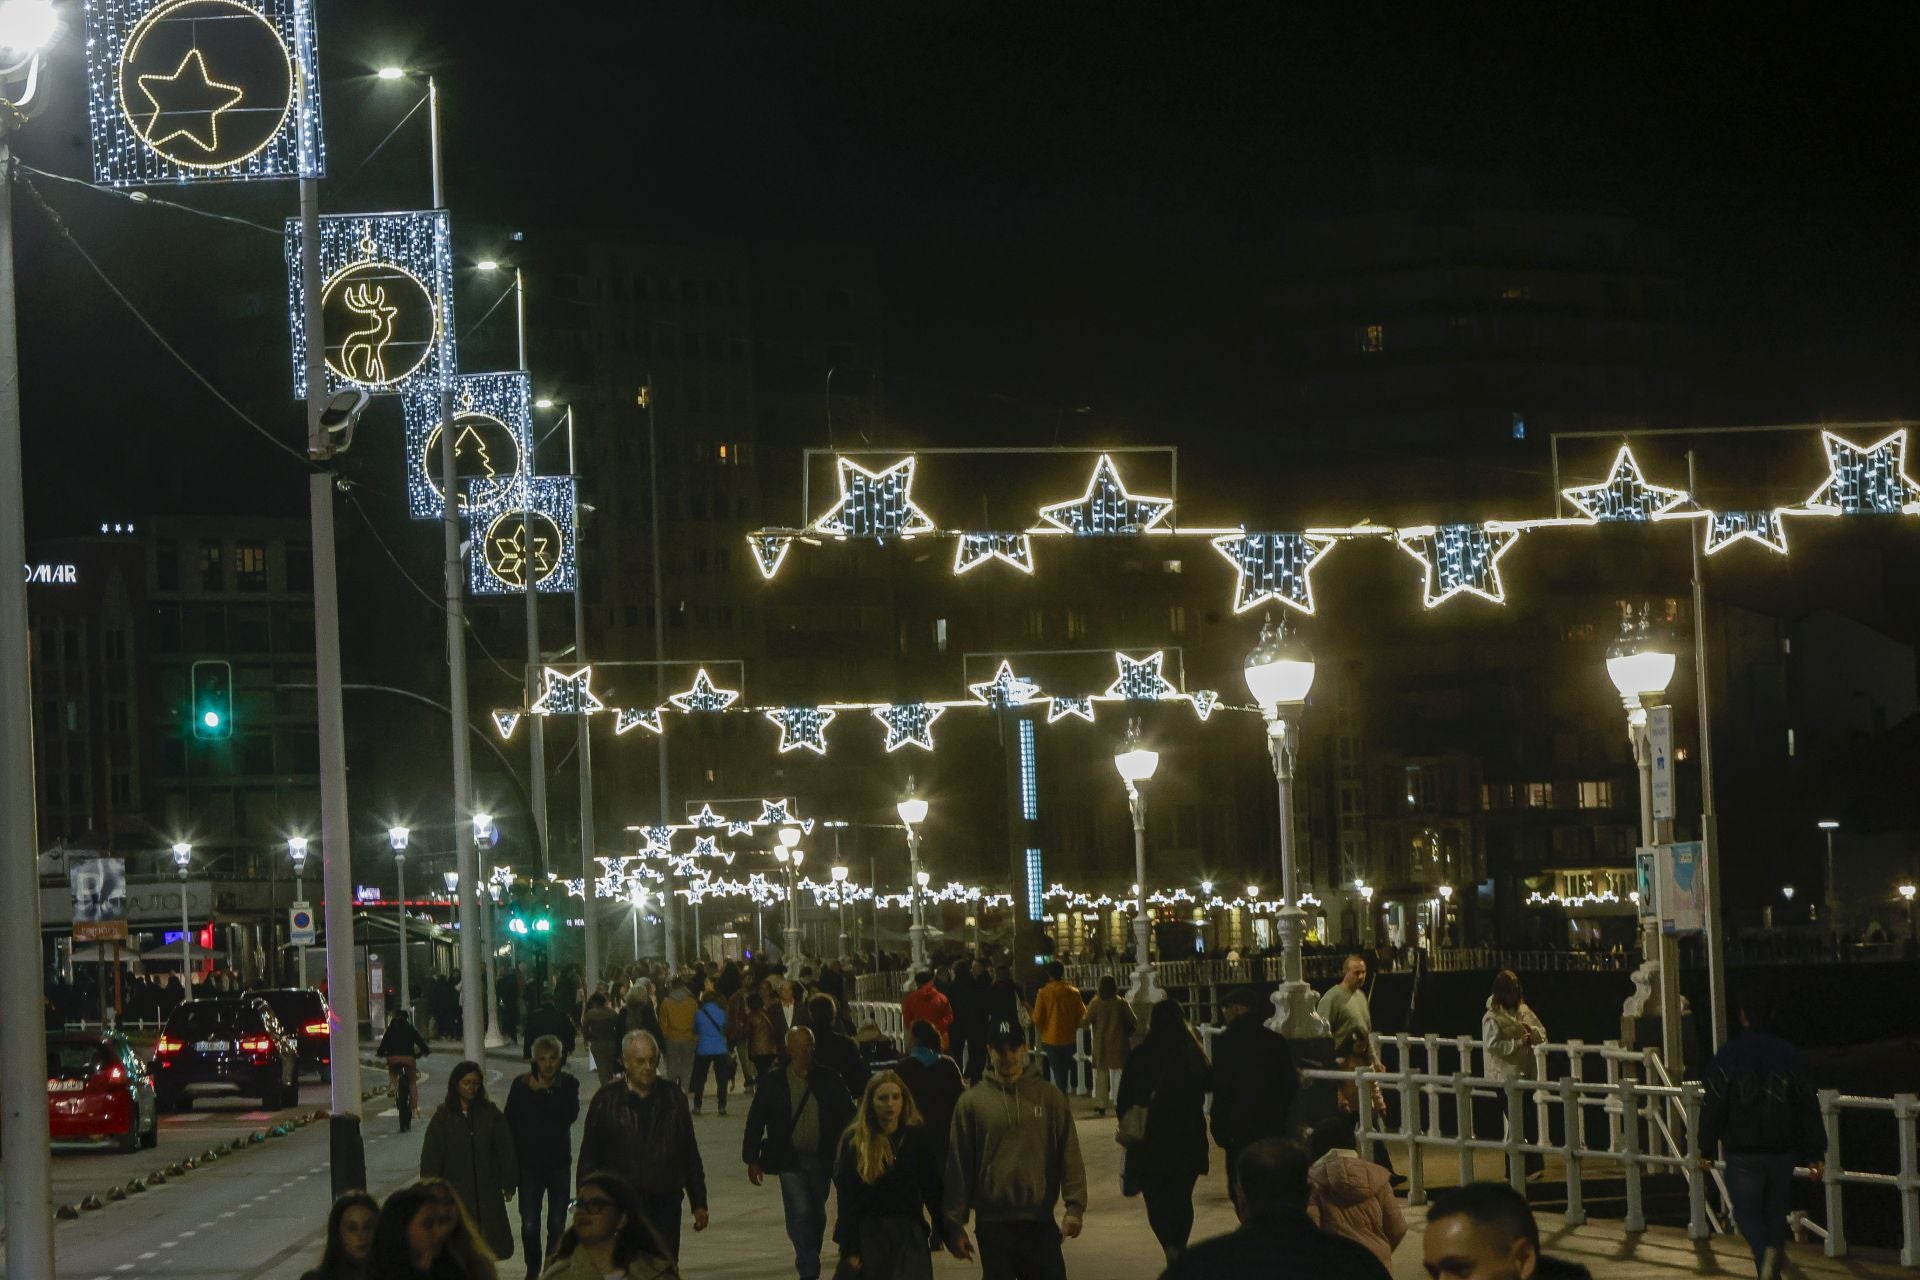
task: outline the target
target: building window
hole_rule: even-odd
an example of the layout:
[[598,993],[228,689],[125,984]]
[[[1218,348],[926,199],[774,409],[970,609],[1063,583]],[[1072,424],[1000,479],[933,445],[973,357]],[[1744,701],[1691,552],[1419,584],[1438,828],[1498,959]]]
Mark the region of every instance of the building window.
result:
[[1078,609],[1067,609],[1065,616],[1065,626],[1066,640],[1077,640],[1084,639],[1086,635],[1086,625],[1084,615]]
[[1184,635],[1186,631],[1187,620],[1185,607],[1181,605],[1175,605],[1168,608],[1168,631],[1170,635],[1177,636]]
[[1045,617],[1044,610],[1037,608],[1032,608],[1028,610],[1027,623],[1027,629],[1029,638],[1037,640],[1045,638]]
[[1163,560],[1163,573],[1177,575],[1183,573],[1183,562],[1178,559]]
[[216,540],[200,543],[199,549],[200,589],[209,592],[218,592],[224,589],[224,578],[222,550],[221,546]]
[[1364,353],[1378,353],[1384,351],[1384,326],[1379,324],[1371,324],[1363,328],[1360,339],[1360,350]]
[[948,650],[948,620],[944,618],[937,618],[933,624],[934,646],[938,655],[945,655]]
[[1409,810],[1417,812],[1433,812],[1439,808],[1440,790],[1438,771],[1433,765],[1408,765],[1404,770],[1406,802]]
[[1612,781],[1607,780],[1582,782],[1578,784],[1578,807],[1584,809],[1608,809],[1613,807]]
[[235,585],[239,591],[262,592],[268,589],[266,546],[258,543],[240,543],[235,546]]
[[735,442],[722,442],[715,446],[715,460],[718,465],[727,466],[738,466],[745,465],[746,445]]
[[1537,782],[1525,784],[1526,800],[1526,808],[1546,808],[1552,805],[1552,783]]

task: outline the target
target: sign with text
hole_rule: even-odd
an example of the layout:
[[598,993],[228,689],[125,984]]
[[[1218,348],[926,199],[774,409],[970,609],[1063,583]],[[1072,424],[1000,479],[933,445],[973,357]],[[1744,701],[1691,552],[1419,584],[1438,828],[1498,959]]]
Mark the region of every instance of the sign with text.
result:
[[1705,927],[1706,911],[1703,848],[1699,841],[1689,841],[1660,846],[1660,899],[1662,931],[1670,934],[1701,932]]
[[1674,780],[1673,727],[1673,709],[1669,706],[1657,706],[1648,711],[1647,735],[1651,761],[1651,785],[1653,814],[1656,819],[1672,820],[1676,817]]

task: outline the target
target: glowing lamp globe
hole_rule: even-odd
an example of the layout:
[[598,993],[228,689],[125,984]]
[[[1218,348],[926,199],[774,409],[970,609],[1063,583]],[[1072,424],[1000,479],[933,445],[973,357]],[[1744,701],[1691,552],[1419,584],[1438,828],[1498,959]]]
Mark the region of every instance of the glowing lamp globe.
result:
[[837,884],[843,884],[847,881],[849,874],[849,868],[843,865],[836,865],[831,868],[831,878]]
[[1667,644],[1649,630],[1644,622],[1636,631],[1629,622],[1623,622],[1622,633],[1609,648],[1606,663],[1609,677],[1628,708],[1637,707],[1647,698],[1656,698],[1665,693],[1675,671],[1676,657]]
[[1912,883],[1903,883],[1898,887],[1898,891],[1902,897],[1910,904],[1914,901],[1917,889],[1916,885]]
[[376,74],[379,79],[385,81],[396,81],[403,78],[407,73],[403,67],[392,65],[379,67]]
[[802,837],[802,831],[797,826],[787,826],[781,828],[777,835],[782,849],[791,850],[799,844]]
[[481,812],[473,815],[472,822],[475,841],[486,841],[493,830],[494,822],[493,816],[489,813]]
[[923,823],[927,817],[929,806],[926,800],[910,795],[897,803],[896,808],[903,823],[910,827]]
[[170,848],[177,868],[184,872],[190,863],[192,849],[190,844],[183,842],[177,842]]
[[457,871],[448,871],[443,873],[443,880],[446,892],[451,895],[457,891],[459,882],[459,876]]
[[1438,887],[1438,894],[1444,900],[1450,900],[1454,892],[1454,888],[1449,884],[1443,884]]
[[776,861],[782,865],[788,864],[791,856],[788,848],[783,845],[775,847],[772,851]]
[[389,828],[388,835],[390,846],[395,853],[404,853],[408,848],[410,837],[410,829],[403,825],[397,825]]
[[1130,727],[1127,737],[1113,757],[1115,768],[1129,788],[1151,779],[1157,769],[1159,753],[1141,743],[1138,736],[1138,725]]
[[1286,633],[1284,626],[1276,631],[1269,617],[1264,623],[1258,642],[1245,660],[1243,673],[1251,694],[1264,713],[1272,718],[1281,707],[1299,706],[1306,700],[1315,678],[1316,664],[1309,650],[1299,638]]
[[52,0],[0,0],[0,52],[17,59],[35,54],[52,42],[57,30],[57,21]]
[[930,883],[931,877],[929,872],[922,870],[915,873],[915,879],[919,887],[923,889],[927,887]]

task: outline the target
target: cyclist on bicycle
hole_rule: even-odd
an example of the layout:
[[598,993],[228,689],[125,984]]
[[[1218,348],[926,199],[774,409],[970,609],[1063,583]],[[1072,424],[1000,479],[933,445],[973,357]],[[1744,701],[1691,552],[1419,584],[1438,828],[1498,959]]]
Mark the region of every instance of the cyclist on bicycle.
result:
[[[397,1100],[403,1073],[408,1089],[407,1114],[418,1110],[418,1082],[417,1059],[428,1055],[430,1050],[427,1042],[412,1024],[403,1009],[395,1012],[376,1050],[376,1055],[387,1060],[390,1088]],[[409,1127],[403,1122],[402,1129]]]

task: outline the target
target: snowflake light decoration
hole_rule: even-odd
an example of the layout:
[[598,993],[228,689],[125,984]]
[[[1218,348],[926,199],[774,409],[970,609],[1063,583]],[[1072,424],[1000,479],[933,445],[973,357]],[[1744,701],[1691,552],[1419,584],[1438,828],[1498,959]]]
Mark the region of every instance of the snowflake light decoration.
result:
[[533,574],[536,593],[555,594],[573,591],[577,578],[575,477],[518,475],[502,481],[467,481],[466,509],[469,525],[468,586],[474,596],[524,593],[528,573]]
[[819,755],[826,755],[825,728],[837,715],[831,708],[806,707],[773,708],[764,712],[765,717],[780,728],[781,736],[778,749],[781,753],[801,749],[810,750]]
[[890,753],[908,745],[931,751],[934,746],[931,730],[932,724],[945,712],[942,706],[922,703],[883,706],[873,709],[873,715],[886,726],[885,751]]
[[1237,569],[1234,613],[1244,613],[1271,599],[1310,616],[1315,608],[1310,577],[1313,567],[1332,550],[1335,539],[1288,532],[1255,532],[1214,537],[1210,544]]
[[1832,432],[1822,432],[1830,473],[1804,504],[1808,510],[1841,515],[1870,514],[1898,515],[1920,509],[1920,487],[1903,472],[1908,433],[1903,429],[1893,432],[1871,446],[1861,447]]
[[1000,560],[1029,575],[1034,571],[1031,536],[1027,533],[1011,532],[963,532],[957,537],[953,573],[958,577],[985,563]]
[[1667,512],[1690,500],[1686,491],[1649,484],[1643,477],[1641,470],[1629,447],[1623,445],[1615,456],[1607,479],[1599,484],[1563,489],[1563,496],[1587,517],[1597,522],[1644,521]]
[[838,502],[812,525],[813,530],[843,538],[864,538],[868,539],[905,538],[932,531],[935,526],[927,514],[912,501],[911,490],[916,460],[910,456],[878,472],[869,471],[846,458],[836,458],[840,493]]
[[1499,560],[1519,541],[1519,530],[1492,525],[1460,524],[1396,533],[1397,544],[1426,568],[1425,606],[1430,609],[1463,592],[1477,595],[1494,603],[1504,603],[1504,589],[1498,570]]
[[[530,455],[532,400],[529,375],[516,372],[461,375],[455,378],[451,398],[458,473],[462,481],[498,481],[525,473],[525,461]],[[409,515],[418,521],[443,519],[441,438],[443,405],[439,388],[420,385],[403,396],[403,410]],[[458,494],[463,510],[468,499],[464,486]]]
[[712,682],[705,669],[700,668],[691,687],[682,693],[670,695],[669,701],[682,712],[689,713],[718,712],[723,711],[739,698],[738,691],[717,688]]
[[1156,701],[1164,696],[1177,694],[1177,689],[1162,675],[1164,652],[1156,651],[1144,660],[1135,660],[1122,653],[1114,653],[1118,672],[1116,679],[1101,696],[1109,700]]
[[[457,366],[452,324],[453,273],[448,214],[442,211],[324,216],[319,220],[322,336],[328,392],[354,387],[375,394],[398,394],[422,385],[438,391],[450,381]],[[305,274],[301,264],[303,236],[297,217],[286,223],[285,256],[289,281],[288,301],[295,399],[306,398],[306,348],[314,336],[307,333]]]
[[1041,519],[1056,528],[1085,536],[1110,536],[1136,534],[1155,527],[1170,514],[1173,504],[1170,499],[1132,495],[1127,490],[1110,455],[1101,454],[1081,498],[1043,506],[1040,510]]

